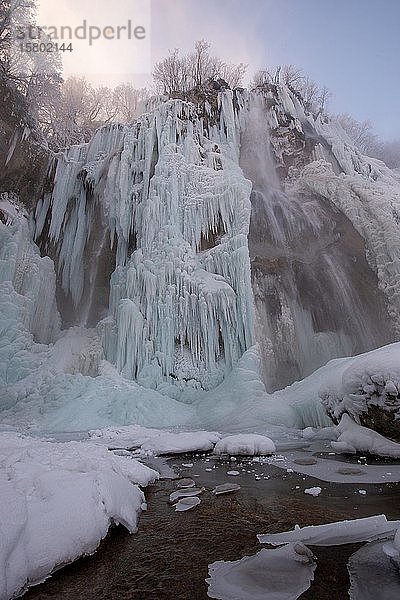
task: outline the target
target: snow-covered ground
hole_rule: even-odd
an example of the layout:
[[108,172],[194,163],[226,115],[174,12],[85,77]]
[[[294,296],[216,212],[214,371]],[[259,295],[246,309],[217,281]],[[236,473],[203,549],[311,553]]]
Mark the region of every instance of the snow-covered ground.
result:
[[158,478],[158,473],[142,464],[130,456],[117,455],[98,445],[80,442],[56,443],[41,441],[11,433],[0,433],[0,600],[7,600],[28,586],[42,581],[53,571],[85,554],[92,554],[106,534],[112,523],[121,523],[132,533],[136,531],[138,514],[146,508],[144,495],[139,486],[144,487]]

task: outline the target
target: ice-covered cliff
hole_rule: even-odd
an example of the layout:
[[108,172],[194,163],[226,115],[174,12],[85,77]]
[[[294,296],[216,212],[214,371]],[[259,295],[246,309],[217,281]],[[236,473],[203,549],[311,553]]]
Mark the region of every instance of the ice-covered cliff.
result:
[[[6,377],[7,391],[21,411],[28,398],[30,408],[40,395],[53,428],[69,422],[79,429],[79,418],[93,426],[134,421],[144,424],[200,423],[206,413],[207,424],[212,423],[208,408],[223,398],[218,418],[221,423],[241,405],[261,410],[263,420],[295,426],[316,425],[324,423],[316,392],[307,410],[295,403],[290,392],[286,408],[282,393],[275,397],[265,393],[307,376],[334,357],[358,354],[396,340],[400,322],[400,284],[398,223],[400,215],[400,177],[379,162],[360,155],[343,132],[324,117],[308,114],[300,100],[285,86],[269,86],[255,92],[223,90],[213,102],[191,103],[180,100],[157,101],[145,115],[129,126],[109,125],[99,130],[89,144],[72,147],[49,166],[48,185],[52,189],[39,201],[29,226],[18,225],[18,232],[1,224],[3,238],[14,244],[12,253],[6,248],[1,280],[21,297],[44,297],[23,321],[24,335],[34,335],[24,351],[39,360],[42,378],[36,381],[31,366],[18,376],[18,390]],[[9,270],[7,256],[19,265],[24,263],[18,253],[25,243],[34,254],[31,229],[42,253],[40,274],[23,289]],[[58,333],[55,296],[65,331]],[[36,344],[56,342],[53,348]],[[54,260],[58,285],[49,257]]]

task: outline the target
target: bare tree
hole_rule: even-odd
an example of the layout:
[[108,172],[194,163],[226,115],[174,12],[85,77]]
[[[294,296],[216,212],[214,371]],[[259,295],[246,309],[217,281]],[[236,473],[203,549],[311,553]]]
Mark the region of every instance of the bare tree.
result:
[[227,64],[217,57],[210,54],[210,44],[204,40],[200,40],[195,43],[194,51],[181,57],[178,49],[171,51],[167,57],[155,65],[153,76],[159,90],[160,91],[169,95],[176,93],[185,93],[195,88],[202,88],[211,80],[223,79],[230,87],[236,87],[241,85],[247,66],[242,63],[237,65]]

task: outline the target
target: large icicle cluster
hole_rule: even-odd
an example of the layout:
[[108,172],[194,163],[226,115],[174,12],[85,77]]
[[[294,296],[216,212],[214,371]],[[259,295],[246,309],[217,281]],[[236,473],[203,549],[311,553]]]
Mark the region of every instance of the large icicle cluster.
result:
[[[106,356],[125,377],[137,380],[147,387],[159,388],[173,395],[185,387],[209,389],[219,383],[240,357],[253,343],[252,298],[247,240],[250,217],[250,182],[246,181],[238,165],[238,116],[235,112],[233,93],[228,91],[221,95],[219,109],[213,113],[214,124],[207,129],[193,105],[177,100],[164,103],[132,125],[124,128],[113,126],[99,130],[90,144],[71,148],[57,163],[54,191],[43,199],[36,212],[37,239],[48,226],[48,237],[56,246],[63,287],[78,307],[86,293],[88,252],[95,222],[110,232],[111,244],[116,245],[116,267],[111,280],[109,316],[101,322]],[[97,255],[92,244],[91,255]]]
[[[32,243],[28,217],[23,207],[12,194],[3,193],[0,197],[0,282],[5,296],[10,298],[12,293],[16,292],[20,297],[19,319],[23,324],[34,336],[37,341],[43,343],[53,342],[59,334],[60,323],[55,299],[56,279],[53,262],[47,257],[40,257],[38,248]],[[6,293],[8,287],[10,292]]]

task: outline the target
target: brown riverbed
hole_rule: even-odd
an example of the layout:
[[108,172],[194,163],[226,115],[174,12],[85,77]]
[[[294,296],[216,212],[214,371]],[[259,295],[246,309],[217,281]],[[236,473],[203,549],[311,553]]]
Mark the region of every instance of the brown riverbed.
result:
[[[255,534],[292,529],[296,523],[302,526],[384,513],[391,519],[400,519],[400,485],[331,484],[293,473],[288,473],[274,466],[258,464],[248,460],[233,463],[205,458],[179,457],[169,461],[182,476],[198,475],[195,479],[197,484],[206,487],[199,506],[187,513],[176,513],[168,502],[169,493],[177,488],[173,480],[162,480],[147,489],[148,511],[142,514],[137,535],[130,535],[121,527],[114,528],[103,542],[95,555],[80,560],[56,573],[48,581],[30,590],[25,596],[26,600],[50,599],[79,600],[206,600],[208,565],[217,560],[235,560],[255,553],[261,549]],[[319,560],[312,587],[301,596],[302,600],[347,600],[349,583],[346,564],[349,557],[360,545],[312,549]],[[210,493],[214,486],[227,481],[239,483],[242,489],[235,494],[216,497]],[[304,494],[304,488],[320,485],[322,493],[316,498]],[[241,475],[235,477],[227,476],[226,471],[238,469]],[[194,462],[193,468],[183,468],[181,463]],[[361,487],[368,493],[362,496],[357,492]]]

